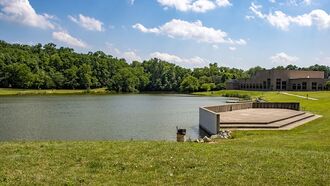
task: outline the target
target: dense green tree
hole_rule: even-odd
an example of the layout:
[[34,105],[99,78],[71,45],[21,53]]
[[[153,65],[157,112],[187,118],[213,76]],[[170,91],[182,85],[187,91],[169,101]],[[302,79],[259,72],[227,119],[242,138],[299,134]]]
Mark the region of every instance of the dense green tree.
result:
[[256,74],[257,71],[265,70],[265,68],[258,66],[254,67],[253,67],[247,70],[246,72],[248,76],[248,78]]
[[126,68],[119,69],[118,73],[115,75],[113,77],[111,81],[108,86],[109,91],[110,90],[114,90],[118,92],[139,92],[140,83],[140,79],[139,78],[134,72],[135,69],[131,67],[124,67]]
[[[126,92],[151,91],[182,91],[186,92],[197,91],[198,89],[207,91],[224,89],[226,80],[248,78],[264,68],[257,66],[245,71],[241,69],[231,68],[218,66],[218,63],[211,63],[207,66],[201,68],[187,69],[171,63],[155,58],[141,62],[133,61],[130,65],[123,59],[116,58],[101,51],[89,52],[85,54],[77,53],[71,48],[63,47],[57,48],[55,44],[51,43],[43,45],[39,44],[33,45],[10,44],[0,40],[0,87],[27,88],[34,88],[47,89],[51,88],[84,89],[106,87],[111,91]],[[325,72],[325,77],[330,76],[330,67],[318,64],[305,68],[301,68],[294,65],[289,65],[285,67],[277,67],[277,69],[302,70],[318,70]]]
[[203,83],[200,88],[200,90],[204,91],[208,91],[212,90],[216,88],[216,85],[213,83]]
[[181,91],[184,92],[191,92],[198,91],[199,87],[199,84],[198,79],[190,75],[186,77],[185,77],[181,83],[180,88]]
[[28,88],[32,86],[33,84],[33,74],[32,74],[30,69],[26,64],[18,63],[14,63],[6,66],[5,71],[6,72],[8,73],[8,86],[11,87],[24,88]]

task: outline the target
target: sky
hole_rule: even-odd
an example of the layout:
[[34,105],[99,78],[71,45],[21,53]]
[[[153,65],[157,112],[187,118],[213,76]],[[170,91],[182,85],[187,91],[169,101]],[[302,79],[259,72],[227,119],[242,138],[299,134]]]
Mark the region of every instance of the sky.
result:
[[224,66],[245,69],[256,66],[270,68],[275,66],[292,64],[302,67],[317,64],[330,65],[330,0],[324,0],[69,0],[0,0],[0,40],[4,40],[10,43],[32,44],[53,42],[59,47],[68,47],[73,48],[78,52],[85,53],[90,51],[94,52],[100,50],[110,55],[120,58],[125,58],[129,63],[134,60],[141,61],[156,57],[179,65],[188,68],[202,67],[215,62],[220,66]]

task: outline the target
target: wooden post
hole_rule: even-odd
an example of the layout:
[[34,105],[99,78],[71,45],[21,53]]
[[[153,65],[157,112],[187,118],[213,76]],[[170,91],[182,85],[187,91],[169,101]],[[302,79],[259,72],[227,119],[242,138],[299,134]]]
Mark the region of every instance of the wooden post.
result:
[[185,142],[186,129],[178,129],[178,126],[177,128],[177,142]]

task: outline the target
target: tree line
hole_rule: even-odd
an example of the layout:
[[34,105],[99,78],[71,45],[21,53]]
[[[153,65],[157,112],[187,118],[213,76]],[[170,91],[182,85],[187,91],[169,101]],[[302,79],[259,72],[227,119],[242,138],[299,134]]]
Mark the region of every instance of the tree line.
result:
[[[232,79],[248,78],[257,71],[264,69],[258,66],[245,71],[241,69],[224,67],[220,67],[217,63],[212,63],[205,67],[201,68],[188,69],[156,58],[146,60],[142,62],[134,61],[129,64],[123,59],[108,55],[101,51],[85,53],[76,53],[73,49],[64,47],[57,48],[55,44],[51,43],[43,45],[39,44],[33,45],[11,44],[4,41],[0,41],[0,87],[5,88],[21,88],[44,89],[85,89],[107,87],[108,91],[125,92],[154,91],[167,91],[186,92],[201,91],[220,90],[225,88],[225,81]],[[288,69],[321,70],[325,72],[327,77],[330,73],[330,69],[328,66],[316,65],[306,68],[300,68],[296,66],[290,65],[286,67],[275,67],[278,69]]]

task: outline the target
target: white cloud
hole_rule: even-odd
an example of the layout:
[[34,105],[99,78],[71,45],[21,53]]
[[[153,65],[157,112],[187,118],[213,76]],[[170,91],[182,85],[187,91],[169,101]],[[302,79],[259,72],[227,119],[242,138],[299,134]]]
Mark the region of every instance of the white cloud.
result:
[[330,56],[325,55],[322,51],[319,53],[319,56],[315,58],[315,64],[325,65],[330,66]]
[[230,6],[232,5],[229,0],[157,0],[159,4],[165,7],[165,9],[170,8],[168,7],[174,8],[180,11],[186,12],[188,11],[199,12],[203,13],[214,9],[218,7],[225,7]]
[[127,62],[131,63],[133,61],[142,61],[142,59],[136,52],[136,51],[131,50],[123,52],[119,49],[115,47],[114,46],[114,45],[108,42],[105,43],[107,49],[111,54],[111,55],[115,54],[117,56],[115,57],[124,58]]
[[235,47],[229,47],[229,50],[234,51],[238,48]]
[[312,4],[312,0],[304,0],[303,2],[307,5],[311,5]]
[[190,58],[182,58],[178,56],[166,53],[156,52],[152,53],[150,55],[151,58],[156,58],[169,62],[174,63],[181,66],[189,68],[202,67],[206,66],[210,63],[208,61],[198,56],[197,56]]
[[295,56],[291,56],[283,52],[279,53],[278,53],[270,57],[270,59],[274,64],[279,65],[288,66],[286,65],[293,64],[295,62],[299,60],[299,58]]
[[128,0],[130,5],[134,5],[135,1],[136,0]]
[[207,27],[203,26],[202,22],[198,20],[199,21],[193,22],[189,22],[177,19],[174,19],[156,28],[147,28],[139,23],[132,26],[133,28],[145,33],[150,33],[166,35],[171,38],[191,39],[200,42],[215,44],[222,43],[242,45],[246,45],[246,41],[242,39],[237,40],[233,40],[229,38],[227,33],[221,30],[217,30],[211,27]]
[[76,23],[82,27],[88,30],[93,31],[104,31],[103,24],[102,22],[94,18],[82,15],[80,13],[78,17],[68,16],[70,20]]
[[289,6],[293,6],[306,5],[311,5],[313,0],[287,0],[287,2],[283,4],[285,4]]
[[250,20],[255,19],[255,16],[247,15],[246,14],[245,19]]
[[160,33],[160,30],[157,28],[155,28],[149,29],[143,26],[142,24],[138,23],[132,26],[133,28],[145,33]]
[[142,61],[141,57],[137,55],[134,51],[127,51],[123,53],[123,57],[129,62],[136,61],[140,61],[140,62]]
[[60,32],[54,32],[52,33],[52,37],[57,40],[73,47],[75,47],[86,48],[87,46],[84,42],[72,36],[68,33],[63,31],[58,31]]
[[240,45],[246,45],[247,43],[244,39],[240,39],[236,41],[235,40],[235,44]]
[[269,14],[263,14],[261,11],[262,6],[252,3],[250,7],[250,10],[259,18],[267,20],[271,25],[276,27],[282,30],[289,30],[289,25],[294,24],[301,26],[309,27],[315,24],[316,25],[321,29],[326,29],[330,27],[330,15],[323,10],[319,9],[313,10],[310,13],[296,16],[291,16],[287,15],[281,11],[275,11],[274,13],[270,12]]
[[46,14],[40,15],[42,14],[37,14],[36,12],[31,5],[28,0],[0,0],[1,9],[0,14],[0,19],[3,19],[8,21],[15,22],[25,25],[44,29],[53,29],[56,27],[55,26],[50,20],[54,18],[53,16]]
[[216,0],[216,4],[220,7],[224,7],[231,6],[232,5],[229,0]]

